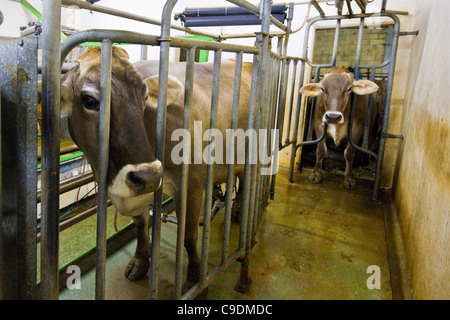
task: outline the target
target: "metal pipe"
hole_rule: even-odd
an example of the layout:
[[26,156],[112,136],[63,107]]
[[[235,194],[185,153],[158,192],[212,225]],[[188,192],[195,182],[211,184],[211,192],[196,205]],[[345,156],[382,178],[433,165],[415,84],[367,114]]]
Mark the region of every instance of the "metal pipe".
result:
[[60,86],[60,48],[61,0],[44,0],[43,5],[43,17],[42,52],[43,56],[42,87],[42,189],[47,191],[43,194],[41,203],[42,213],[41,220],[42,224],[41,259],[41,298],[46,300],[53,299],[58,299],[59,289],[58,291],[59,235],[58,229],[59,221],[59,148]]
[[319,13],[321,17],[324,17],[325,15],[324,11],[322,9],[319,4],[318,4],[316,0],[311,0],[311,3],[316,9]]
[[[164,168],[165,156],[164,157],[165,148],[166,112],[169,63],[170,37],[170,21],[173,8],[178,0],[168,0],[165,5],[162,14],[161,36],[159,40],[160,44],[160,61],[159,76],[158,99],[157,116],[156,139],[156,157],[161,162]],[[155,192],[154,201],[154,209],[152,233],[151,263],[150,267],[149,288],[149,295],[150,299],[157,299],[158,295],[159,262],[161,231],[161,220],[163,196],[163,189],[162,187]]]
[[[221,264],[225,264],[227,260],[229,248],[229,241],[231,220],[232,202],[232,196],[235,177],[234,172],[234,156],[233,159],[227,159],[228,167],[225,204],[224,227]],[[235,79],[233,93],[233,101],[231,125],[231,130],[236,130],[238,122],[238,111],[240,99],[240,92],[242,69],[243,54],[241,53],[236,54],[235,75]],[[226,154],[229,155],[234,155],[234,138],[232,139]],[[244,181],[239,181],[239,186],[244,192]]]
[[[94,177],[92,173],[88,174],[83,177],[72,180],[66,183],[60,185],[59,190],[59,194],[62,194],[75,189],[82,186],[94,181]],[[37,203],[41,202],[41,193],[40,191],[37,195]]]
[[[154,45],[159,45],[159,37],[145,34],[128,31],[96,29],[92,29],[90,30],[80,31],[68,37],[61,45],[61,61],[64,61],[65,58],[74,47],[84,42],[93,41],[101,41],[104,39],[110,39],[114,42],[123,43],[132,43],[156,46]],[[195,47],[201,50],[221,50],[225,52],[233,52],[238,53],[240,52],[252,54],[259,54],[259,48],[250,46],[246,46],[223,43],[173,37],[169,37],[172,47],[189,48]]]
[[120,17],[142,22],[160,26],[163,24],[169,25],[171,28],[195,35],[202,35],[210,37],[215,39],[219,39],[219,35],[217,35],[197,30],[194,30],[176,25],[172,25],[168,23],[171,18],[170,16],[168,21],[161,20],[161,21],[136,14],[131,13],[112,8],[90,3],[85,1],[77,0],[60,0],[64,6],[76,6],[82,9],[86,9],[92,11],[98,12]]
[[[204,282],[206,279],[208,262],[209,246],[209,240],[211,216],[212,198],[213,176],[214,176],[213,169],[213,165],[211,162],[211,151],[213,147],[211,132],[209,139],[207,165],[205,189],[204,218],[202,246],[200,272],[200,282]],[[220,71],[222,50],[214,51],[214,60],[213,73],[211,102],[210,125],[210,129],[214,129],[216,125],[216,121],[218,109],[219,95]]]
[[290,144],[290,133],[291,129],[292,113],[294,98],[295,91],[295,87],[297,68],[298,60],[294,60],[293,69],[293,73],[291,83],[292,83],[291,90],[290,102],[289,106],[288,125],[287,134],[286,139],[285,139],[283,148]]
[[315,140],[309,141],[304,141],[296,145],[296,148],[303,146],[309,145],[313,145],[318,143],[325,139],[327,133],[327,129],[328,123],[324,122],[323,125],[324,125],[323,130],[322,136]]
[[[189,165],[190,161],[188,152],[183,152],[183,162],[181,165],[181,179],[180,183],[181,187],[180,198],[180,206],[176,208],[177,212],[177,222],[178,226],[177,231],[176,259],[175,263],[176,267],[175,272],[174,295],[174,299],[180,299],[182,291],[183,264],[184,252],[185,227],[187,203],[188,189]],[[190,48],[187,52],[185,83],[184,118],[183,125],[184,131],[189,130],[191,119],[192,99],[193,95],[194,75],[195,48]],[[190,139],[188,142],[188,137],[183,137],[183,150],[188,150],[190,147]]]
[[[93,206],[95,207],[90,208],[75,216],[59,223],[59,229],[58,227],[59,232],[60,232],[84,220],[97,213],[98,206]],[[36,241],[39,243],[41,240],[41,234],[39,231],[37,234]],[[112,205],[112,201],[108,200],[106,205],[110,206]]]
[[339,18],[336,23],[335,37],[334,40],[332,57],[332,61],[331,63],[334,68],[336,65],[337,53],[339,40],[341,24],[341,20]]
[[400,21],[397,16],[389,13],[384,13],[391,17],[394,21],[394,29],[393,38],[390,61],[391,61],[389,72],[386,94],[385,107],[383,115],[383,121],[380,141],[377,160],[377,167],[375,181],[374,186],[373,199],[376,200],[378,199],[378,195],[381,178],[382,166],[383,161],[384,157],[384,153],[388,124],[388,120],[390,108],[395,67],[396,60],[400,26]]
[[112,59],[112,41],[108,39],[102,40],[101,55],[101,70],[100,89],[99,132],[99,153],[98,157],[99,161],[98,172],[98,185],[99,189],[98,194],[97,232],[96,263],[95,299],[105,300],[105,283],[106,261],[106,250],[107,206],[107,178],[109,158],[110,115],[111,113],[111,81]]

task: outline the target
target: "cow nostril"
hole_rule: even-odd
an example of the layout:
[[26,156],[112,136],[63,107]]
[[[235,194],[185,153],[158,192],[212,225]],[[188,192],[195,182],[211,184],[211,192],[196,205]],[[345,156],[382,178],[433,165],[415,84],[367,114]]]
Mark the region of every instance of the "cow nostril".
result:
[[127,175],[126,183],[130,188],[134,190],[138,193],[150,192],[157,188],[159,184],[160,177],[156,175],[152,172],[146,171],[130,171]]
[[342,114],[340,113],[326,113],[325,116],[326,121],[330,123],[338,123],[342,118]]

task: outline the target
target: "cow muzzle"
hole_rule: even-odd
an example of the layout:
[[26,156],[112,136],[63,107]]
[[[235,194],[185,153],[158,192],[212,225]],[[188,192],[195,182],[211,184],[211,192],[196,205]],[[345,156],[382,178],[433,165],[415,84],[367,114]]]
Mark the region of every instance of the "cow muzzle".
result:
[[322,121],[331,124],[344,123],[344,117],[342,113],[341,112],[333,111],[327,111],[324,115]]
[[162,179],[162,164],[158,159],[150,163],[143,163],[135,165],[127,165],[122,168],[114,179],[112,183],[108,188],[108,192],[109,196],[120,213],[127,215],[135,215],[134,212],[149,205],[153,198],[152,193],[158,189],[161,185]]
[[127,165],[122,168],[114,180],[112,184],[110,193],[123,197],[133,197],[138,196],[156,191],[161,186],[162,170],[162,166],[160,160],[156,160],[150,163],[143,163],[135,165]]

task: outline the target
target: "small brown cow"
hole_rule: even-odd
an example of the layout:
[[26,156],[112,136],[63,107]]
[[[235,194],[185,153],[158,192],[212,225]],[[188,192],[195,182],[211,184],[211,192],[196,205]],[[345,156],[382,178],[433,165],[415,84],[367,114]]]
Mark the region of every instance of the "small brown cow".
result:
[[[353,176],[352,167],[355,154],[355,149],[348,141],[348,130],[351,100],[350,97],[352,92],[356,94],[355,110],[351,134],[351,138],[353,142],[357,143],[363,133],[364,127],[364,120],[366,115],[367,95],[378,90],[378,85],[369,80],[355,80],[353,74],[349,72],[347,68],[343,67],[335,67],[330,69],[319,83],[313,83],[303,86],[299,91],[304,95],[317,98],[314,116],[314,127],[317,138],[322,136],[325,121],[327,124],[327,136],[331,136],[337,146],[347,143],[344,153],[346,163],[346,167],[344,175],[344,186],[348,189],[354,189],[356,186],[356,182]],[[316,156],[316,163],[312,172],[309,178],[310,182],[316,184],[321,182],[322,162],[327,151],[326,140],[324,139],[317,145]],[[374,109],[371,115],[371,123],[374,123],[376,112]]]

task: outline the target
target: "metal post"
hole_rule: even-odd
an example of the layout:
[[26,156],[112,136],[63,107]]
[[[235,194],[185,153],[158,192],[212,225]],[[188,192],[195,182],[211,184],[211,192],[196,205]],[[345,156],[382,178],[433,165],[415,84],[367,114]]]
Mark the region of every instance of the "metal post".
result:
[[[221,264],[225,264],[228,258],[231,217],[232,205],[232,196],[235,177],[234,172],[234,157],[229,159],[228,155],[234,155],[234,137],[230,143],[229,148],[226,152],[227,157],[228,169],[226,189],[224,224],[222,255]],[[236,54],[235,74],[235,78],[233,94],[233,102],[231,126],[231,130],[236,130],[238,122],[238,110],[240,98],[240,92],[242,69],[243,52]],[[239,190],[242,186],[242,191],[244,191],[244,181],[239,181]],[[240,212],[244,211],[242,208]]]
[[60,94],[60,35],[61,13],[61,0],[44,0],[43,5],[43,26],[42,43],[43,59],[42,82],[42,189],[47,191],[42,195],[41,207],[42,211],[41,221],[42,225],[41,232],[42,236],[41,245],[41,299],[58,299],[58,290],[59,234],[58,230],[59,220],[59,142]]
[[[181,179],[180,206],[175,209],[179,211],[177,214],[178,223],[177,234],[176,259],[175,263],[176,267],[175,273],[174,294],[174,299],[180,299],[182,291],[183,262],[184,252],[185,227],[187,199],[188,195],[187,192],[189,172],[189,165],[190,161],[188,152],[183,152],[183,161],[181,171]],[[194,76],[195,47],[187,50],[185,85],[185,95],[184,116],[183,129],[188,131],[191,121],[192,97],[193,96]],[[188,150],[190,147],[190,139],[188,142],[188,137],[183,137],[183,150]]]
[[[208,163],[206,175],[205,197],[204,212],[204,219],[201,256],[200,277],[200,284],[206,281],[209,249],[209,240],[211,216],[212,198],[213,176],[213,164],[211,164],[211,149],[208,152]],[[211,104],[210,123],[210,129],[215,128],[218,108],[219,96],[220,70],[222,50],[214,51],[214,60],[212,90]],[[208,148],[212,149],[212,138],[210,135]]]
[[392,14],[388,14],[394,21],[394,29],[392,47],[391,51],[390,66],[386,94],[385,107],[383,115],[383,122],[382,127],[379,147],[377,161],[377,167],[373,195],[373,200],[378,200],[378,195],[381,178],[381,174],[383,161],[384,157],[384,153],[388,124],[388,120],[390,108],[395,67],[400,26],[400,21],[397,16]]
[[98,182],[98,189],[97,234],[96,259],[96,276],[95,299],[105,299],[105,284],[106,262],[106,244],[107,200],[107,177],[109,158],[110,113],[111,101],[111,80],[112,58],[112,40],[103,40],[101,51],[101,72],[100,87],[99,136],[99,151]]
[[[166,121],[166,110],[169,62],[170,38],[170,24],[172,12],[177,0],[168,0],[163,8],[162,19],[160,45],[160,60],[159,79],[158,98],[157,117],[156,140],[156,157],[164,166],[164,162]],[[152,234],[152,242],[151,257],[150,274],[149,295],[150,299],[157,299],[158,295],[159,263],[160,244],[161,232],[161,220],[163,196],[162,187],[155,192],[154,203]]]

